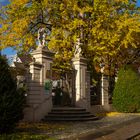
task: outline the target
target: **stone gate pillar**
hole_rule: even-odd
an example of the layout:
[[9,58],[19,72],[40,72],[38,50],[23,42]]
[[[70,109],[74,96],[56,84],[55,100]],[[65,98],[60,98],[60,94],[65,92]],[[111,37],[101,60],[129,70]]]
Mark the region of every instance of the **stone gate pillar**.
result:
[[27,106],[25,110],[24,116],[24,120],[27,121],[32,121],[34,122],[39,121],[44,118],[47,114],[52,108],[52,99],[51,90],[51,86],[46,89],[45,86],[45,85],[47,81],[50,85],[52,77],[52,65],[54,53],[50,52],[47,48],[41,48],[41,47],[32,52],[32,55],[34,59],[34,62],[30,63],[29,71],[30,73],[30,77],[28,81],[29,91],[27,97]]
[[75,100],[75,106],[84,108],[89,109],[90,105],[90,100],[89,102],[90,96],[90,91],[88,85],[90,84],[89,81],[89,75],[86,74],[88,74],[87,71],[87,59],[80,56],[76,57],[75,56],[72,60],[74,69],[75,69],[75,97],[76,95]]
[[48,79],[50,79],[51,81],[52,77],[52,65],[53,61],[54,53],[50,52],[47,48],[40,48],[32,52],[32,55],[35,60],[35,62],[41,64],[42,66],[42,68],[40,72],[40,84],[43,85],[44,85],[45,81]]
[[105,106],[109,105],[109,93],[108,89],[109,85],[109,80],[107,75],[104,75],[102,72],[101,83],[101,105]]

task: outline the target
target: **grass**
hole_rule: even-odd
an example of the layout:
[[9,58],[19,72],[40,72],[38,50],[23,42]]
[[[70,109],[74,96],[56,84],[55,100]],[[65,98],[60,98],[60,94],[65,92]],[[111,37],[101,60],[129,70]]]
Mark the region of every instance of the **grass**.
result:
[[46,140],[44,139],[49,140],[54,140],[56,139],[52,139],[45,135],[41,135],[26,133],[14,133],[12,134],[8,134],[0,135],[0,140]]
[[65,123],[61,124],[55,123],[19,123],[16,128],[15,132],[14,132],[10,134],[6,134],[0,135],[0,140],[57,140],[53,135],[54,133],[62,131],[66,129],[69,125],[70,124]]
[[56,131],[60,131],[66,129],[69,125],[66,123],[60,123],[62,124],[58,123],[52,123],[54,122],[50,123],[19,123],[17,127],[18,130],[25,131],[32,131],[30,132],[34,131],[32,132],[37,131],[39,132],[40,130],[41,132],[45,131],[49,132]]

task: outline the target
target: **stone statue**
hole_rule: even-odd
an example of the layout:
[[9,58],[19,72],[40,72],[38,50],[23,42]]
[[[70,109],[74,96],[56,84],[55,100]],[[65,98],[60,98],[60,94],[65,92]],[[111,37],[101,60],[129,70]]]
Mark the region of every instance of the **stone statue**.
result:
[[39,45],[38,43],[39,49],[41,47],[42,49],[45,45],[46,40],[45,40],[47,33],[45,28],[40,28],[38,31],[38,39]]
[[79,57],[82,56],[81,51],[82,53],[81,45],[82,43],[80,41],[80,37],[79,39],[78,37],[76,42],[74,55],[75,57]]
[[102,61],[100,64],[100,70],[102,74],[104,73],[105,65]]

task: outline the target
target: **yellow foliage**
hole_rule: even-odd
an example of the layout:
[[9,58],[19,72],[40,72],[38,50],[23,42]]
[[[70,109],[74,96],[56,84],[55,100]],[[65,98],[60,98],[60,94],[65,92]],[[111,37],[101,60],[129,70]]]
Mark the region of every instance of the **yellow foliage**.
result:
[[124,113],[116,112],[105,112],[103,113],[97,113],[96,116],[101,117],[106,117],[104,116],[111,117],[115,117]]
[[104,58],[107,62],[107,58],[111,57],[114,61],[120,53],[122,49],[124,53],[127,48],[137,48],[140,41],[135,39],[136,37],[138,38],[140,30],[140,17],[138,9],[134,5],[134,3],[129,3],[128,4],[129,0],[116,0],[112,1],[104,0],[94,0],[94,4],[92,1],[66,0],[43,0],[39,1],[33,0],[34,1],[26,0],[11,0],[9,5],[2,8],[1,12],[0,21],[2,28],[0,29],[1,45],[0,44],[1,49],[7,47],[14,47],[21,51],[25,50],[26,51],[36,48],[37,40],[37,32],[40,27],[48,27],[50,24],[51,26],[50,34],[48,34],[47,39],[49,39],[48,43],[48,47],[55,52],[57,52],[56,59],[58,62],[64,62],[68,65],[70,61],[73,56],[74,51],[74,47],[76,40],[79,36],[83,36],[82,39],[83,44],[82,49],[85,57],[93,60],[97,60],[97,58]]

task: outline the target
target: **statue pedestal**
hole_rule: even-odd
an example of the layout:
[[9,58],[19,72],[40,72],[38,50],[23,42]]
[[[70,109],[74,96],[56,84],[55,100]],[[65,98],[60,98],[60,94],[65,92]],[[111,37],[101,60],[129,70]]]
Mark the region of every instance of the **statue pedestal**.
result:
[[90,77],[88,72],[87,71],[87,59],[82,57],[76,57],[72,59],[74,70],[75,68],[75,97],[76,95],[75,100],[75,106],[85,108],[88,110],[90,107]]
[[50,89],[48,90],[45,89],[45,85],[46,81],[51,82],[52,76],[52,64],[54,53],[50,52],[49,50],[44,48],[40,48],[32,52],[32,55],[35,60],[35,62],[30,63],[30,67],[29,72],[30,70],[30,76],[28,81],[28,85],[29,91],[27,97],[27,103],[28,107],[26,107],[24,116],[24,120],[26,121],[30,121],[35,122],[39,121],[44,118],[44,117],[52,108],[52,99],[51,90],[51,86],[49,87]]

